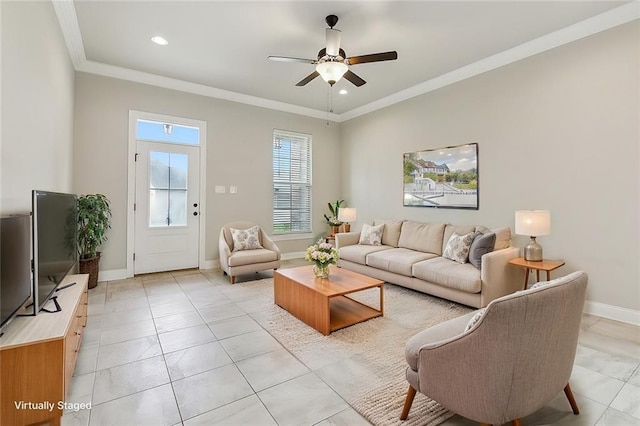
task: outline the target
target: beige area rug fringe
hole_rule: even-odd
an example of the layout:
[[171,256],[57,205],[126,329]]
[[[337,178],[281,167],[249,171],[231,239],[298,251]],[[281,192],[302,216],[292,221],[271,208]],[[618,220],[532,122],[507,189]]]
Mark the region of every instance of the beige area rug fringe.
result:
[[[419,392],[414,402],[409,417],[405,422],[399,419],[408,387],[405,377],[406,362],[404,356],[405,343],[416,333],[430,326],[469,313],[471,309],[461,305],[390,284],[385,284],[385,308],[384,317],[374,319],[334,332],[329,336],[325,336],[303,323],[273,303],[273,279],[262,279],[233,285],[239,291],[250,291],[254,298],[256,293],[261,294],[256,306],[256,312],[252,314],[280,343],[309,368],[322,378],[323,368],[337,362],[343,363],[345,374],[349,374],[349,369],[365,370],[365,374],[358,374],[358,383],[343,389],[334,389],[359,413],[374,425],[435,426],[449,419],[454,414]],[[377,290],[367,290],[354,297],[363,302],[377,306],[378,296]]]

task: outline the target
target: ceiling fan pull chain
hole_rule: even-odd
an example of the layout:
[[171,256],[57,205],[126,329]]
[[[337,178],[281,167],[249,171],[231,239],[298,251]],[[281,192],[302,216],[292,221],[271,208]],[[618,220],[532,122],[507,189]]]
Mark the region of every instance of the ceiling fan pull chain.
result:
[[330,97],[329,106],[330,104],[329,112],[332,113],[333,113],[333,86],[330,86],[329,91],[329,99]]

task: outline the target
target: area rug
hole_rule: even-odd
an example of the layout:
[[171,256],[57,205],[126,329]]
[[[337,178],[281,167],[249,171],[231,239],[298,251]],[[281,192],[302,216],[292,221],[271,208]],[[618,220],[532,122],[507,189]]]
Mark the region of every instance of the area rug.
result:
[[[472,312],[471,308],[390,284],[385,284],[385,298],[384,316],[342,329],[325,336],[298,320],[273,302],[273,279],[265,279],[234,285],[236,292],[251,292],[255,311],[252,316],[291,353],[321,378],[332,371],[340,371],[347,375],[355,373],[353,386],[334,386],[334,388],[352,407],[372,424],[381,426],[394,425],[412,426],[421,425],[438,425],[454,415],[434,401],[421,394],[416,395],[408,420],[404,421],[399,420],[408,386],[405,376],[406,363],[404,355],[405,344],[410,337],[430,326]],[[379,299],[377,288],[358,293],[354,298],[376,307]],[[339,362],[341,367],[332,370],[331,365]]]

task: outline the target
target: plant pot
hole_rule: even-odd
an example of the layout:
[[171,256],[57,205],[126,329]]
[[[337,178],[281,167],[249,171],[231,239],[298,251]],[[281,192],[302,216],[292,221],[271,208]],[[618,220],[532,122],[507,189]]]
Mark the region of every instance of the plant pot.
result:
[[100,254],[96,255],[98,256],[92,258],[79,260],[79,274],[89,274],[88,284],[88,288],[91,289],[96,287],[98,282],[99,263],[100,259]]
[[331,236],[333,236],[338,233],[339,233],[340,229],[340,227],[338,226],[331,226]]

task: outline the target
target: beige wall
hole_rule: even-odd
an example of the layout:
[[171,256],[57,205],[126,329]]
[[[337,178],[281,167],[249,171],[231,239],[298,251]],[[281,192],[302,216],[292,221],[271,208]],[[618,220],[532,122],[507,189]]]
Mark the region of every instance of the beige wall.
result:
[[31,211],[31,190],[36,189],[64,192],[72,192],[73,157],[73,124],[74,72],[58,22],[51,2],[4,2],[0,3],[1,13],[1,103],[2,107],[0,164],[1,188],[0,214]]
[[[546,257],[566,260],[566,266],[553,276],[575,270],[585,270],[590,276],[588,300],[635,310],[640,310],[639,230],[639,54],[640,24],[636,21],[384,109],[343,123],[341,131],[343,162],[342,194],[358,209],[359,220],[356,227],[377,217],[400,218],[461,224],[514,225],[514,210],[519,209],[549,209],[552,215],[552,235],[539,238]],[[402,153],[463,143],[479,143],[480,210],[474,211],[402,207]],[[516,237],[513,244],[522,247],[528,238]]]
[[[272,137],[274,128],[311,134],[313,143],[313,165],[315,178],[313,182],[313,233],[320,234],[328,230],[322,216],[327,202],[339,196],[340,174],[340,157],[338,125],[321,120],[125,81],[82,73],[77,73],[76,78],[75,139],[76,141],[74,187],[77,193],[104,193],[112,201],[113,217],[112,226],[101,263],[101,270],[125,269],[126,265],[128,110],[135,110],[207,121],[207,184],[206,260],[218,260],[218,233],[224,223],[235,220],[250,220],[258,223],[270,233],[272,216]],[[314,239],[279,241],[278,245],[284,253],[304,250]],[[238,194],[214,194],[214,185],[237,185]]]

